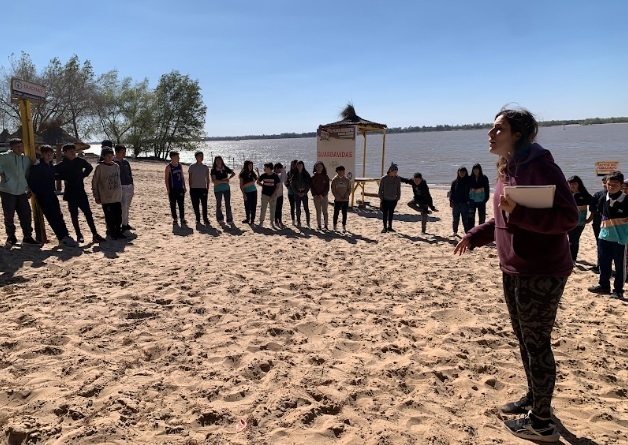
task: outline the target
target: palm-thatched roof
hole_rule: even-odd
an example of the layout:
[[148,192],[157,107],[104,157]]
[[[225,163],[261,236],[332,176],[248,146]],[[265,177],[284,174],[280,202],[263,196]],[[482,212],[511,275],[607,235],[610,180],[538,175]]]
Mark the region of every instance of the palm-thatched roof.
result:
[[353,125],[358,126],[358,130],[361,132],[374,131],[380,131],[386,129],[387,125],[371,121],[364,119],[357,115],[353,104],[349,103],[340,113],[342,120],[319,126],[319,129],[343,127]]
[[[39,131],[35,132],[35,145],[45,145],[58,146],[70,143],[75,144],[77,152],[88,149],[90,145],[82,142],[78,139],[68,133],[62,127],[58,126],[56,122],[46,123],[41,125]],[[23,139],[22,134],[22,127],[20,126],[17,131],[8,136],[11,138],[19,138]],[[39,152],[38,147],[36,152]]]

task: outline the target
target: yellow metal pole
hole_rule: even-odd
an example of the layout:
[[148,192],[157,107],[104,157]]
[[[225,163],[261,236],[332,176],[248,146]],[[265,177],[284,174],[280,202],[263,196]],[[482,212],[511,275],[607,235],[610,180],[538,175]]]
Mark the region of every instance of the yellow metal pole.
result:
[[385,175],[384,174],[385,160],[385,151],[386,135],[386,131],[384,128],[383,133],[383,138],[382,153],[381,172],[381,176]]
[[[36,160],[35,140],[31,112],[31,105],[29,99],[19,99],[20,110],[22,126],[22,139],[25,153],[30,159],[33,164]],[[31,203],[33,211],[33,215],[36,237],[39,241],[43,243],[47,242],[47,239],[43,215],[34,195],[31,195]]]

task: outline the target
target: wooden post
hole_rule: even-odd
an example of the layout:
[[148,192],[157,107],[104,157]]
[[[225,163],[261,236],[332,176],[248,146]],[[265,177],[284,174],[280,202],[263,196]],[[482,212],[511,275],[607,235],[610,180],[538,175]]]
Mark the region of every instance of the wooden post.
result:
[[[364,137],[363,150],[363,163],[362,178],[366,178],[366,169],[365,171],[366,165],[367,141],[366,140],[366,131],[362,129],[363,139]],[[364,186],[361,188],[362,206],[365,203]]]
[[[35,140],[31,112],[30,100],[26,99],[19,99],[20,112],[22,125],[22,139],[25,153],[30,159],[33,164],[36,160]],[[35,228],[36,238],[42,243],[47,243],[47,238],[43,215],[34,195],[31,195],[31,203],[33,211],[33,217]]]
[[385,151],[386,133],[386,129],[384,129],[383,132],[383,138],[382,153],[381,172],[381,176],[384,176],[385,158]]

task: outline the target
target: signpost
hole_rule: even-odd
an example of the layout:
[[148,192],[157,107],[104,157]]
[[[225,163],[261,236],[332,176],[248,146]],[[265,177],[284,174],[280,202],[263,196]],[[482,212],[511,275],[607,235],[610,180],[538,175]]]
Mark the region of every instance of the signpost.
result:
[[[22,126],[22,139],[26,155],[30,158],[32,163],[36,161],[35,139],[31,111],[31,102],[42,103],[46,101],[46,87],[12,77],[10,86],[11,92],[11,101],[19,103]],[[44,244],[47,240],[43,215],[34,196],[30,196],[35,224],[35,230],[38,235],[39,240]]]

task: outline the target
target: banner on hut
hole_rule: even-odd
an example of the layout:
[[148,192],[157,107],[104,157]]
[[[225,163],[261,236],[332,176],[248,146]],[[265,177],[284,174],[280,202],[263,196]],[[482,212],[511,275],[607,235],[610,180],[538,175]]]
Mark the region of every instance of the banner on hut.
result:
[[607,176],[606,175],[619,170],[619,161],[599,161],[595,163],[596,176],[601,176]]
[[348,127],[319,128],[317,132],[317,162],[320,161],[325,164],[329,177],[334,178],[336,166],[345,166],[346,177],[352,181],[355,177],[356,126],[346,126]]

